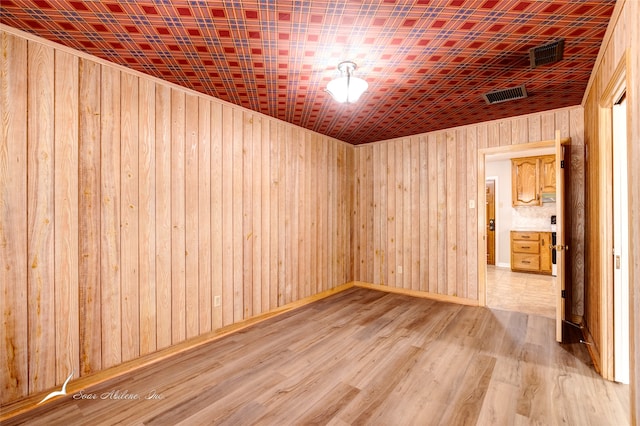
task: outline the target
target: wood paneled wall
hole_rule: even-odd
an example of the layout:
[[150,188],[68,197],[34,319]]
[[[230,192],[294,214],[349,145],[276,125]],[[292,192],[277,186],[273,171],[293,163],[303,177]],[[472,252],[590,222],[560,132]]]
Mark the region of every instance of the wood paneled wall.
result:
[[354,148],[348,144],[272,119],[34,38],[2,31],[1,91],[2,129],[0,144],[0,230],[2,341],[2,404],[61,385],[71,371],[75,377],[89,375],[352,281],[350,213],[352,209]]
[[571,218],[571,250],[569,254],[573,280],[572,314],[581,316],[583,311],[584,253],[584,179],[583,108],[578,106],[534,114],[357,146],[355,155],[354,238],[354,279],[359,281],[456,298],[469,302],[478,300],[478,273],[477,181],[478,149],[512,145],[553,139],[556,128],[561,131],[561,137],[571,137],[572,155],[571,161],[572,185],[567,191],[572,207],[567,213]]
[[[603,132],[606,132],[606,105],[602,104],[606,90],[613,81],[616,70],[621,65],[626,71],[626,90],[628,129],[629,215],[629,252],[630,314],[631,336],[630,342],[631,360],[631,424],[639,424],[640,397],[638,386],[640,382],[640,328],[639,324],[640,302],[640,249],[637,243],[640,239],[640,172],[638,166],[640,159],[640,74],[640,31],[637,25],[637,18],[640,14],[640,2],[633,0],[618,0],[600,52],[600,56],[592,75],[592,80],[585,95],[585,140],[588,150],[586,189],[588,195],[586,200],[587,216],[586,231],[590,238],[586,247],[587,269],[586,292],[586,324],[605,366],[603,373],[607,376],[613,375],[612,354],[613,336],[612,309],[608,308],[613,291],[607,281],[613,262],[607,236],[612,223],[610,207],[612,182],[611,173],[611,149]],[[626,55],[625,64],[620,63]]]

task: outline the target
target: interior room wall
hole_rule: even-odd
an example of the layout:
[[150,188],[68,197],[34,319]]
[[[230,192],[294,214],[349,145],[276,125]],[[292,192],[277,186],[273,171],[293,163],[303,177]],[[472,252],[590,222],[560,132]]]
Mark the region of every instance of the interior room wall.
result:
[[[476,207],[478,149],[505,146],[554,139],[555,130],[559,129],[562,137],[570,137],[572,146],[583,148],[583,108],[578,106],[482,123],[356,146],[355,159],[354,238],[354,277],[356,281],[420,292],[433,297],[465,303],[478,304],[478,231]],[[570,234],[576,243],[570,252],[572,275],[572,313],[583,312],[584,257],[584,156],[577,155],[578,149],[571,159],[572,187],[566,190],[573,208]]]
[[17,31],[0,31],[2,124],[0,144],[0,247],[0,299],[3,324],[0,330],[1,402],[5,404],[61,385],[72,371],[75,380],[208,334],[228,326],[352,281],[351,222],[354,148],[347,144],[42,40]]
[[[629,182],[635,183],[629,185],[629,241],[640,241],[640,184],[640,170],[637,166],[640,162],[640,119],[640,33],[636,20],[640,13],[640,2],[633,0],[618,0],[601,48],[600,55],[592,74],[592,80],[584,97],[585,117],[585,143],[587,147],[586,212],[587,217],[586,232],[589,236],[586,247],[587,272],[585,314],[586,326],[593,339],[593,351],[600,357],[604,345],[613,345],[608,332],[612,319],[611,312],[603,311],[601,304],[610,297],[603,287],[604,275],[604,265],[611,263],[610,247],[606,247],[602,230],[608,226],[608,213],[603,206],[604,200],[612,193],[607,189],[611,183],[606,174],[606,163],[610,155],[606,149],[600,124],[601,114],[601,99],[611,81],[622,58],[626,53],[626,75],[628,131],[628,160]],[[640,310],[640,247],[631,243],[629,252],[630,264],[629,279],[630,285],[631,363],[631,424],[637,424],[640,420],[638,412],[640,405],[640,394],[637,387],[640,382],[640,329],[638,317]],[[600,363],[612,356],[610,352],[599,359]]]

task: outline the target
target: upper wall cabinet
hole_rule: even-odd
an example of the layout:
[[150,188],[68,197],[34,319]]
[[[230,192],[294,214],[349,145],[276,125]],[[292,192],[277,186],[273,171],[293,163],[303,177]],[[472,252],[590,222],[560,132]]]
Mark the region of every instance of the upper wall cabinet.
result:
[[517,158],[512,159],[512,206],[540,206],[543,202],[542,194],[554,194],[556,190],[555,185],[555,155],[544,156]]
[[539,174],[539,161],[537,157],[522,158],[512,159],[512,202],[513,206],[526,206],[541,205],[539,186],[540,181]]
[[547,156],[540,157],[540,179],[541,193],[544,194],[551,193],[555,194],[556,190],[556,180],[555,155],[549,155]]

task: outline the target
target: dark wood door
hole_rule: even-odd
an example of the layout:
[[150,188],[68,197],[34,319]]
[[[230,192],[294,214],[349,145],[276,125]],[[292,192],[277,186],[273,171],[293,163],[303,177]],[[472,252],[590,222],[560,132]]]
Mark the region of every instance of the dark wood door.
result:
[[491,265],[495,265],[495,180],[488,180],[486,183],[486,213],[487,223],[486,227],[487,243],[487,264]]

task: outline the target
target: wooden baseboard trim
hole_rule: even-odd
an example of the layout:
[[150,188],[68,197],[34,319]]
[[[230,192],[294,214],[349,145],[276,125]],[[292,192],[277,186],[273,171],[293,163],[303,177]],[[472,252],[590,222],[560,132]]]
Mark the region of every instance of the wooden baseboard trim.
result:
[[398,288],[375,284],[357,281],[353,281],[353,286],[363,288],[405,295],[414,297],[430,299],[444,302],[460,304],[470,306],[479,306],[478,300],[438,294],[410,289]]
[[602,375],[602,371],[600,361],[600,354],[593,338],[587,326],[582,321],[581,325],[582,325],[581,329],[584,343],[587,349],[593,364],[594,368],[598,374]]
[[[67,396],[78,392],[98,385],[115,378],[166,359],[229,335],[269,319],[354,287],[354,282],[349,282],[342,285],[279,307],[268,312],[191,339],[161,350],[121,364],[99,372],[70,381],[67,387]],[[55,388],[29,396],[0,407],[0,424],[16,416],[27,412],[35,408],[55,403],[55,398],[39,404],[46,395],[59,388]]]

